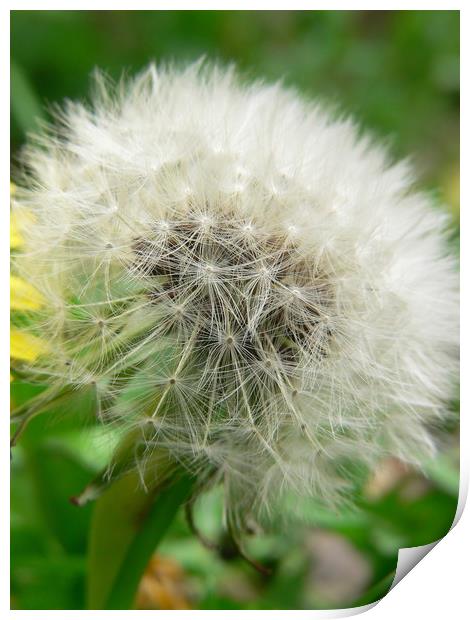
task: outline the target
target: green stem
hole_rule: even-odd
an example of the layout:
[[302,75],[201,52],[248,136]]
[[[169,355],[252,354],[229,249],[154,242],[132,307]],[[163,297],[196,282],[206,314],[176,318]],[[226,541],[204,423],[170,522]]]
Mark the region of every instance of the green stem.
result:
[[110,610],[129,609],[133,607],[135,596],[140,580],[151,557],[177,513],[179,508],[189,497],[194,485],[194,479],[186,475],[181,475],[176,482],[158,492],[148,512],[128,549],[115,579],[109,595],[107,599],[105,608]]

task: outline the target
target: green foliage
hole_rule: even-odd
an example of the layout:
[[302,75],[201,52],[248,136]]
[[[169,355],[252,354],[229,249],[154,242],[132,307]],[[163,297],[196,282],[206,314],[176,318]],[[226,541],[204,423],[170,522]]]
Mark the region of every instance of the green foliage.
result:
[[[248,75],[277,79],[281,78],[310,95],[320,96],[352,113],[387,140],[393,134],[395,151],[401,155],[414,154],[427,178],[432,180],[443,165],[458,159],[459,53],[459,11],[99,11],[12,11],[12,55],[24,71],[42,103],[86,96],[90,73],[96,66],[104,68],[117,78],[123,67],[130,71],[138,70],[151,59],[185,61],[204,55],[225,62],[235,61]],[[14,146],[22,142],[21,126],[15,121],[13,128]]]
[[27,133],[37,128],[37,124],[43,117],[43,112],[41,104],[38,100],[34,90],[29,82],[26,74],[21,67],[12,62],[11,67],[11,110],[16,123],[23,133]]
[[64,435],[52,433],[47,440],[36,440],[34,422],[23,437],[21,445],[13,449],[11,505],[11,532],[12,606],[25,609],[71,609],[84,607],[85,558],[91,506],[79,511],[68,499],[80,490],[87,482],[93,471],[74,451]]

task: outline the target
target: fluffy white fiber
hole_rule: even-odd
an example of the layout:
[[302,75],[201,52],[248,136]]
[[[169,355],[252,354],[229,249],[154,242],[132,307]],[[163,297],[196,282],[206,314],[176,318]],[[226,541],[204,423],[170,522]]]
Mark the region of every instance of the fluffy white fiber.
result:
[[229,513],[239,515],[265,505],[288,488],[332,503],[345,493],[353,464],[372,466],[381,456],[392,455],[416,464],[433,452],[432,425],[445,414],[455,378],[457,343],[457,270],[445,244],[446,215],[412,187],[413,177],[406,163],[396,164],[349,120],[339,120],[280,85],[242,85],[232,71],[197,64],[181,71],[150,66],[141,75],[115,86],[98,77],[91,107],[69,102],[61,113],[58,129],[43,136],[25,152],[25,173],[14,207],[23,223],[24,249],[14,261],[14,271],[37,288],[46,302],[27,329],[47,340],[49,349],[30,370],[59,390],[68,385],[95,387],[97,415],[104,420],[142,429],[143,460],[160,447],[168,448],[175,459],[210,479],[224,482]]

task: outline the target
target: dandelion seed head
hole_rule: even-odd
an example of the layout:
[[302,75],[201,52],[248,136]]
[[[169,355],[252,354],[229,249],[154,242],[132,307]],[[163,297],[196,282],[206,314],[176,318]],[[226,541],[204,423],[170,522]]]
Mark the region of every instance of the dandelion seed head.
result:
[[389,453],[416,464],[433,451],[432,426],[446,414],[456,372],[458,287],[455,265],[446,247],[447,217],[426,196],[412,190],[413,176],[406,163],[392,163],[384,149],[359,132],[350,120],[337,120],[327,111],[279,85],[242,85],[233,71],[196,64],[183,70],[151,68],[113,89],[98,75],[92,106],[68,102],[58,120],[58,126],[29,145],[24,154],[26,172],[15,197],[14,209],[33,215],[21,219],[24,248],[14,259],[14,270],[38,289],[45,301],[26,328],[46,338],[53,346],[28,369],[55,386],[95,384],[99,416],[129,429],[142,428],[143,460],[162,447],[197,474],[225,485],[228,516],[239,522],[256,510],[271,508],[276,497],[291,489],[332,504],[348,493],[348,463],[358,461],[370,466]]

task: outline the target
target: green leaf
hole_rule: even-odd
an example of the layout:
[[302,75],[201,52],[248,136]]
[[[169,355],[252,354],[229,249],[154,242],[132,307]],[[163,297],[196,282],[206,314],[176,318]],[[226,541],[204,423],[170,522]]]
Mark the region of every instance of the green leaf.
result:
[[88,562],[88,609],[128,609],[132,607],[139,582],[147,564],[156,547],[164,535],[182,503],[189,497],[193,484],[193,479],[182,473],[169,485],[147,492],[143,489],[137,472],[131,472],[118,480],[97,500],[91,525]]
[[69,503],[69,497],[81,488],[92,472],[66,445],[62,445],[57,437],[41,444],[25,442],[15,450],[12,461],[11,508],[11,586],[12,606],[21,609],[75,609],[84,607],[85,579],[85,565],[88,531],[91,518],[91,505],[80,510]]
[[12,61],[11,64],[11,106],[13,115],[18,125],[25,134],[36,129],[39,121],[43,119],[42,106],[28,79],[27,75],[21,66]]
[[13,609],[30,610],[67,610],[82,609],[84,604],[85,558],[80,555],[56,555],[32,554],[21,557],[21,562],[16,558],[12,564],[11,587],[11,605]]
[[91,476],[91,470],[79,461],[77,457],[58,443],[53,446],[52,442],[36,448],[28,447],[27,456],[29,467],[34,470],[33,479],[35,481],[38,498],[45,519],[51,531],[66,551],[71,552],[83,553],[86,548],[87,532],[91,516],[91,511],[88,506],[81,511],[71,504],[70,498],[84,483]]

